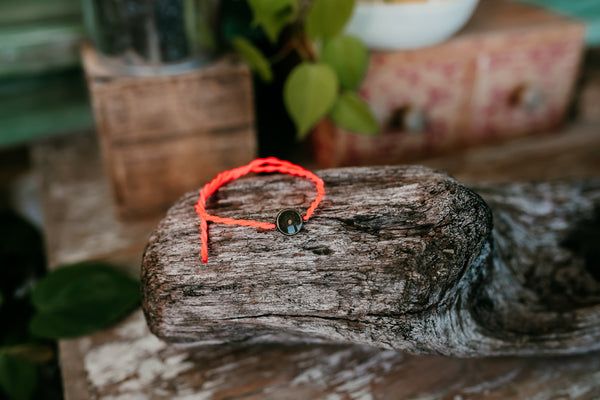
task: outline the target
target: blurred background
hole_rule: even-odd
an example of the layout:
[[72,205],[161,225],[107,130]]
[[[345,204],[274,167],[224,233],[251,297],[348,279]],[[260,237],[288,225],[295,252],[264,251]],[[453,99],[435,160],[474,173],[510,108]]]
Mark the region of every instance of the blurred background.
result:
[[[135,276],[148,233],[178,196],[200,187],[222,170],[245,164],[258,155],[284,157],[313,169],[360,165],[419,163],[449,172],[465,183],[600,177],[600,3],[595,0],[560,1],[556,0],[358,1],[346,29],[368,46],[367,72],[356,91],[368,107],[379,128],[376,135],[359,135],[323,116],[300,141],[282,96],[287,75],[303,59],[302,49],[288,48],[299,27],[290,23],[276,40],[269,40],[269,33],[255,23],[249,2],[237,0],[1,0],[0,5],[0,225],[1,338],[3,346],[30,341],[26,326],[17,322],[32,312],[26,296],[35,281],[57,265],[91,259],[115,261]],[[247,38],[268,58],[273,78],[268,83],[231,48],[235,37]],[[43,357],[46,398],[62,397],[57,357]],[[76,378],[65,376],[68,391]]]

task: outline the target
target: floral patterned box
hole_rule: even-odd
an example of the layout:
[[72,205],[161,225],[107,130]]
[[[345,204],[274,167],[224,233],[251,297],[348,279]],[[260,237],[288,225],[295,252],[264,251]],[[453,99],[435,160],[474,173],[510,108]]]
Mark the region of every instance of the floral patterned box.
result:
[[369,70],[360,90],[360,94],[370,106],[382,126],[382,132],[375,137],[357,135],[337,128],[325,119],[312,133],[311,142],[316,160],[321,167],[378,164],[396,164],[479,144],[497,142],[520,136],[548,131],[560,126],[571,99],[583,52],[584,28],[581,23],[534,8],[498,0],[482,1],[472,20],[465,29],[449,41],[433,47],[415,50],[372,53]]

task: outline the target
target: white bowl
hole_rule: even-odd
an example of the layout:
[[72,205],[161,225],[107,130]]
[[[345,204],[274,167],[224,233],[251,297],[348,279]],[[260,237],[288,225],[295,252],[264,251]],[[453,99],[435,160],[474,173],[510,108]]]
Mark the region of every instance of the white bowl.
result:
[[353,15],[346,29],[348,33],[361,38],[369,48],[380,50],[412,49],[429,46],[442,42],[456,32],[466,23],[476,7],[478,0],[428,0],[423,1],[391,3],[375,2],[357,2]]

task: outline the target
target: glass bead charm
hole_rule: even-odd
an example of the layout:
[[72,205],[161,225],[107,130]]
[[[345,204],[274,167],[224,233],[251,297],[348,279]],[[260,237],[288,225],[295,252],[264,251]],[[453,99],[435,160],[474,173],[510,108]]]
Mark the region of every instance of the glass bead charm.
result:
[[276,220],[276,225],[278,230],[282,233],[286,235],[294,235],[298,233],[302,229],[303,223],[302,217],[298,211],[294,209],[284,209],[278,213]]

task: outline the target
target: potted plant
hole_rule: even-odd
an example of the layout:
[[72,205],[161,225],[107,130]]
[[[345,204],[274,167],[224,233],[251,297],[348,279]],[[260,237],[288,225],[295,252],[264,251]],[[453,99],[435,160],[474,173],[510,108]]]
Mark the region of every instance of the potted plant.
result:
[[[378,132],[379,126],[368,105],[358,96],[357,91],[367,70],[369,58],[368,51],[362,41],[344,32],[344,27],[353,14],[355,0],[315,0],[311,2],[299,0],[246,0],[252,14],[252,24],[263,32],[268,40],[266,47],[255,35],[243,34],[230,37],[231,44],[244,59],[260,80],[268,85],[281,80],[281,93],[279,98],[294,125],[297,140],[303,140],[320,121],[326,118],[342,128],[353,132],[372,135]],[[292,61],[292,65],[282,69],[280,66],[283,60]]]

